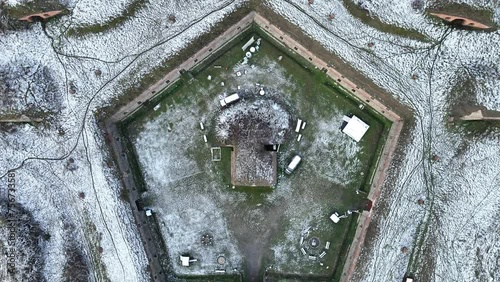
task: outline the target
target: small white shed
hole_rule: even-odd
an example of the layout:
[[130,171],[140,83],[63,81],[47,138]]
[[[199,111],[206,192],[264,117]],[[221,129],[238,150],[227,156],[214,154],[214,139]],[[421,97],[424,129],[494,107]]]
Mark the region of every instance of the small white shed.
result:
[[338,223],[340,221],[340,217],[339,217],[338,213],[334,212],[336,213],[333,213],[330,217],[330,218],[334,223]]
[[356,116],[351,117],[344,116],[343,119],[347,124],[342,130],[343,134],[344,133],[353,139],[357,142],[359,142],[363,136],[364,136],[367,131],[369,127],[369,125],[368,125]]

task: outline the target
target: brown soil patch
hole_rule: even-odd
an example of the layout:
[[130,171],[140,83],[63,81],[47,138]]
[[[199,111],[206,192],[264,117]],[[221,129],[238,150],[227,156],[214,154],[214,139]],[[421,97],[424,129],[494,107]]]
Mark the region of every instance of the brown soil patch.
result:
[[486,25],[477,21],[463,17],[455,16],[446,14],[438,13],[432,13],[431,11],[430,15],[432,15],[441,19],[449,23],[454,24],[460,25],[464,27],[474,28],[486,30],[491,28],[491,26]]
[[19,18],[19,20],[23,21],[30,22],[30,23],[36,20],[40,19],[44,21],[49,18],[53,17],[62,13],[62,10],[59,10],[55,11],[51,11],[38,13],[32,14]]

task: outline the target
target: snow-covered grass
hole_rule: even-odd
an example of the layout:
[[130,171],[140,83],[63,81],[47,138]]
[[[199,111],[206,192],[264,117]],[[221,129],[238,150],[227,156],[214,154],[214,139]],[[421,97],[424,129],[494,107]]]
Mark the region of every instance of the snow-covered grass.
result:
[[279,104],[272,100],[268,99],[259,99],[251,102],[246,102],[236,103],[236,105],[228,107],[228,109],[223,111],[217,118],[216,125],[216,137],[222,142],[227,142],[231,132],[231,127],[238,123],[243,123],[245,119],[259,119],[259,122],[269,124],[271,129],[271,136],[267,137],[272,139],[268,142],[283,143],[285,132],[291,128],[289,113]]
[[52,113],[60,111],[63,97],[58,90],[50,69],[46,66],[20,58],[20,60],[0,67],[0,77],[1,79],[0,90],[3,95],[0,105],[0,115],[4,116],[25,114],[33,118],[44,116],[44,113]]
[[[176,93],[161,102],[163,106],[161,114],[153,117],[145,116],[146,122],[140,119],[132,126],[133,134],[131,138],[135,149],[148,190],[145,196],[146,201],[155,212],[161,227],[162,236],[166,242],[171,262],[176,273],[180,275],[199,274],[212,274],[216,266],[216,259],[220,253],[226,256],[227,262],[227,270],[239,269],[242,263],[242,259],[237,247],[235,238],[228,230],[226,220],[221,209],[221,202],[230,197],[222,191],[223,187],[212,174],[214,170],[211,164],[209,147],[203,142],[203,134],[198,127],[200,121],[209,119],[218,105],[218,97],[211,88],[195,87],[191,83],[185,93]],[[180,254],[187,254],[199,260],[192,268],[181,267],[179,259]],[[200,243],[201,237],[207,233],[214,238],[214,246],[204,246]],[[210,95],[207,100],[202,100],[206,94]]]
[[[342,269],[337,263],[340,249],[351,239],[346,237],[351,220],[333,226],[328,217],[333,210],[343,214],[347,209],[360,209],[364,205],[363,196],[355,193],[365,181],[365,176],[370,168],[370,157],[376,154],[377,142],[383,132],[383,124],[347,100],[336,90],[325,84],[326,78],[322,72],[308,70],[264,39],[259,50],[246,64],[240,64],[244,54],[240,48],[244,40],[205,68],[180,82],[181,86],[162,100],[159,109],[135,118],[129,126],[131,139],[147,188],[143,201],[155,211],[175,272],[180,275],[212,273],[217,254],[224,253],[229,259],[229,269],[247,267],[246,274],[271,264],[274,271],[297,274],[332,275],[333,271]],[[247,128],[232,129],[237,124],[249,126],[247,119],[269,125],[281,146],[279,154],[279,179],[276,186],[267,191],[249,187],[231,188],[224,166],[230,160],[226,155],[221,163],[212,163],[209,147],[226,143],[242,147],[241,142],[259,139],[253,137],[245,139],[230,134],[241,134]],[[356,113],[372,126],[362,142],[357,143],[341,132],[342,114]],[[309,227],[311,236],[320,237],[321,246],[316,250],[309,248],[308,253],[319,256],[328,240],[332,244],[325,257],[314,261],[303,255],[298,244],[302,230]],[[294,154],[301,154],[303,161],[293,175],[285,176],[282,171]],[[295,124],[297,116],[307,121],[301,142],[296,142]],[[189,268],[180,266],[179,255],[187,253],[200,260]],[[240,100],[225,107],[220,106],[219,99],[236,92],[240,95]],[[199,241],[204,234],[213,235],[215,246],[202,246]],[[203,134],[208,136],[208,145],[203,142]],[[204,122],[204,131],[199,128],[199,121]],[[257,93],[262,89],[266,90],[263,96]]]
[[[65,249],[75,244],[81,247],[86,255],[90,271],[94,279],[119,279],[131,281],[141,280],[137,277],[147,277],[144,267],[132,268],[126,266],[142,265],[145,258],[140,241],[136,237],[137,230],[129,209],[128,204],[118,199],[119,183],[110,169],[105,164],[108,155],[101,153],[104,144],[93,119],[87,126],[80,142],[67,160],[55,161],[33,161],[26,163],[24,167],[16,172],[16,201],[33,212],[34,219],[39,222],[43,231],[50,235],[44,254],[45,259],[44,276],[56,281],[63,280],[63,269],[66,260]],[[26,144],[27,139],[18,138],[6,148],[17,148],[23,153],[23,147],[28,151],[38,144],[32,141]],[[45,132],[45,139],[54,141],[64,150],[64,138],[54,133]],[[40,137],[32,126],[25,125],[23,129],[25,136],[29,134]],[[102,254],[97,248],[103,247]]]

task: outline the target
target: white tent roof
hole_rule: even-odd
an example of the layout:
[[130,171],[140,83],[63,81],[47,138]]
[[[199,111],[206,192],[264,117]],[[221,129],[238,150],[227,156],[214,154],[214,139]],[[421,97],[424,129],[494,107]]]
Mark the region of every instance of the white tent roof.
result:
[[182,266],[189,266],[190,264],[190,257],[188,256],[180,256],[180,258]]
[[344,119],[347,123],[347,124],[342,131],[353,139],[358,143],[367,131],[369,127],[369,126],[357,117],[355,116],[354,116],[348,120]]

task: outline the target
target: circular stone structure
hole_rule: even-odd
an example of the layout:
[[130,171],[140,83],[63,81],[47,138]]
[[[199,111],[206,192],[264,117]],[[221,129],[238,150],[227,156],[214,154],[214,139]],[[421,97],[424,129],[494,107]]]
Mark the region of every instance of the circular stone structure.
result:
[[312,237],[309,241],[309,246],[312,248],[317,248],[320,244],[320,240],[316,237]]
[[217,263],[221,265],[224,265],[226,261],[225,257],[223,256],[219,256],[217,259]]

